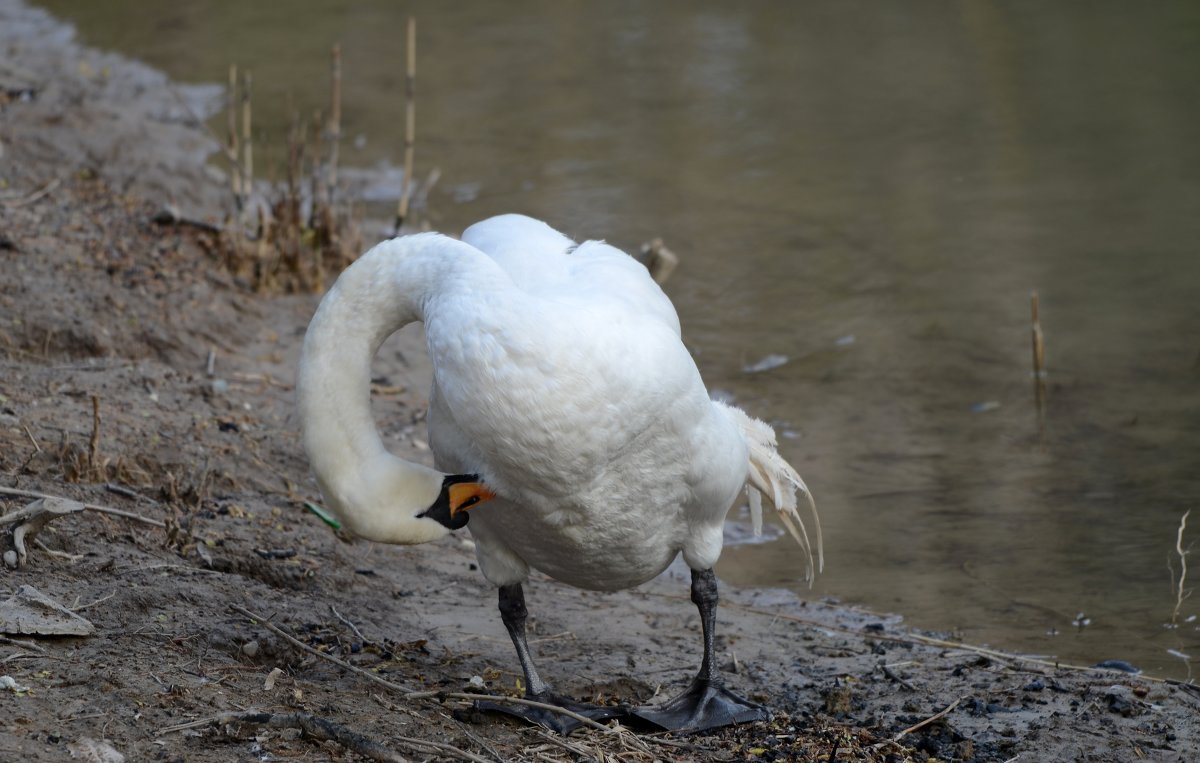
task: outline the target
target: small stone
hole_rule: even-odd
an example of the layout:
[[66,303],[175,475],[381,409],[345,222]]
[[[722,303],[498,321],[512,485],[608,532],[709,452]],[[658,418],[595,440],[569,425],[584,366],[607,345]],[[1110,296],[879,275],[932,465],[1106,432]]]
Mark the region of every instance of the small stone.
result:
[[241,650],[245,656],[253,658],[258,654],[260,647],[260,643],[256,640],[250,641],[241,646]]
[[10,549],[4,552],[3,556],[4,564],[11,569],[16,569],[18,562],[18,556],[15,550]]

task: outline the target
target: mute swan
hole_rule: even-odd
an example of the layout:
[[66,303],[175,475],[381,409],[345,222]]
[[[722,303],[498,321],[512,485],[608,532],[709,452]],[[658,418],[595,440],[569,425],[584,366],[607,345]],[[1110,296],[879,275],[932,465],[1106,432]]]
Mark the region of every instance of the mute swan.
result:
[[[692,571],[691,598],[701,612],[703,655],[699,672],[687,691],[660,707],[634,710],[635,716],[666,728],[695,730],[770,717],[765,709],[724,689],[715,661],[716,562],[722,547],[724,518],[741,490],[746,488],[756,529],[761,525],[761,494],[767,496],[806,554],[808,580],[823,563],[819,521],[805,483],[776,451],[774,430],[733,407],[711,400],[682,339],[673,305],[639,263],[600,240],[577,244],[541,221],[507,214],[474,225],[458,240],[428,232],[380,243],[347,268],[322,300],[305,336],[297,383],[305,449],[329,507],[352,533],[373,541],[406,544],[430,542],[469,523],[481,571],[499,590],[499,610],[524,672],[527,696],[604,719],[621,711],[574,703],[554,693],[537,673],[526,641],[523,585],[531,567],[582,589],[615,590],[642,584],[662,572],[680,552]],[[423,321],[434,374],[428,425],[437,470],[401,460],[386,451],[374,426],[369,403],[370,361],[384,338],[413,321]],[[812,545],[797,510],[796,489],[808,497],[816,532]],[[534,709],[513,713],[564,732],[559,715]]]

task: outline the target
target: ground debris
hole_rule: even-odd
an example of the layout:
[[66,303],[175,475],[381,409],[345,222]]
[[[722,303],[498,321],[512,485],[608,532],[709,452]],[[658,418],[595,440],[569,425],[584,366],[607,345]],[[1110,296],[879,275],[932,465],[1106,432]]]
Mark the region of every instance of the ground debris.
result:
[[82,737],[76,742],[69,744],[68,749],[73,759],[78,759],[90,763],[123,763],[126,759],[124,755],[118,751],[106,740],[96,740],[86,737]]
[[48,497],[36,500],[22,508],[0,517],[0,524],[8,525],[7,534],[8,547],[3,551],[5,565],[13,569],[24,567],[27,562],[26,540],[32,540],[53,519],[82,511],[86,507],[82,504],[68,499]]
[[88,636],[95,632],[95,627],[91,622],[71,611],[30,585],[22,585],[13,596],[0,604],[0,631],[7,634],[53,636],[69,635],[74,636]]

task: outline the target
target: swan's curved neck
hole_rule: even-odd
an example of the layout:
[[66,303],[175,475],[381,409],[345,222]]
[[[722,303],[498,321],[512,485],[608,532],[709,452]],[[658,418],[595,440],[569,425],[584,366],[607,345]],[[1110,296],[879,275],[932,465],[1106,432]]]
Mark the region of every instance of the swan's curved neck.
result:
[[330,508],[352,532],[367,539],[392,543],[421,543],[446,534],[446,528],[431,519],[417,517],[437,499],[444,475],[427,467],[401,460],[384,449],[370,409],[370,362],[384,339],[405,325],[423,319],[428,302],[460,276],[465,260],[480,253],[465,244],[434,234],[420,234],[378,244],[348,267],[323,299],[310,324],[304,342],[296,383],[306,452]]

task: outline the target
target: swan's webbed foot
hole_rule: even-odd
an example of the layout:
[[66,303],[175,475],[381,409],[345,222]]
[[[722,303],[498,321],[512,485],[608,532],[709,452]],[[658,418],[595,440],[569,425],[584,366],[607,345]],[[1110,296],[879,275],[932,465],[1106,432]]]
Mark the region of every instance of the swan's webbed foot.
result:
[[771,716],[766,708],[741,697],[725,688],[718,682],[696,678],[685,692],[659,706],[637,708],[630,713],[632,717],[670,731],[702,731],[735,724],[769,720]]
[[[502,703],[480,700],[475,703],[474,709],[480,712],[500,713],[522,719],[532,724],[538,725],[565,736],[583,725],[579,720],[552,710],[515,703]],[[577,702],[547,690],[535,695],[526,695],[526,699],[563,708],[598,722],[614,718],[621,718],[629,715],[628,707],[613,707]]]
[[660,706],[641,708],[632,711],[631,718],[638,719],[672,731],[701,731],[739,723],[769,720],[771,716],[766,708],[743,698],[724,688],[716,664],[715,631],[715,616],[718,599],[717,581],[712,569],[692,571],[691,599],[697,606],[701,619],[703,634],[703,656],[700,670],[687,690]]

